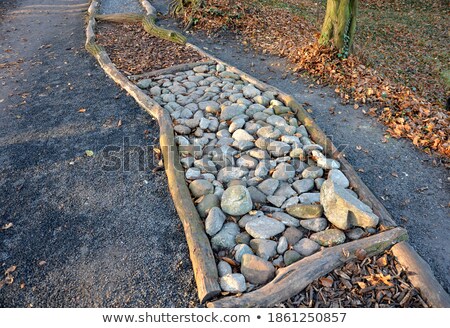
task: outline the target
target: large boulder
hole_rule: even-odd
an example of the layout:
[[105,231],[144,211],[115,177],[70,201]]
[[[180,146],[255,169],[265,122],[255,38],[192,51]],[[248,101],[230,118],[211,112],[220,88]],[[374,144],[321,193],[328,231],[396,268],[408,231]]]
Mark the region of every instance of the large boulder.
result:
[[346,230],[356,226],[365,228],[376,227],[379,221],[379,217],[375,215],[370,207],[359,200],[348,191],[341,186],[335,183],[331,180],[328,180],[323,183],[320,194],[321,205],[323,206],[325,214],[328,220],[338,228],[342,230]]

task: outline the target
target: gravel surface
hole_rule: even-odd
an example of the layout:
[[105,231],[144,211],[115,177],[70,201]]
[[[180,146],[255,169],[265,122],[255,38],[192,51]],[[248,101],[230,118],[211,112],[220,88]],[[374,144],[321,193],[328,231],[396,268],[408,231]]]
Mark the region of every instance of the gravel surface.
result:
[[100,8],[98,12],[100,14],[105,14],[126,13],[145,13],[141,5],[139,0],[100,0]]
[[[188,307],[197,305],[196,290],[184,234],[170,197],[164,172],[152,173],[153,163],[138,171],[138,157],[131,153],[130,170],[105,171],[104,166],[112,163],[102,157],[102,150],[106,145],[122,146],[125,138],[130,138],[130,144],[139,146],[146,150],[158,136],[158,126],[141,108],[105,75],[94,59],[84,49],[84,16],[88,1],[18,0],[0,2],[0,8],[8,8],[13,2],[16,6],[0,16],[0,63],[7,63],[0,70],[0,228],[11,222],[14,226],[0,233],[0,281],[5,270],[15,265],[14,282],[0,289],[0,307]],[[85,150],[93,150],[94,157],[85,156]]]

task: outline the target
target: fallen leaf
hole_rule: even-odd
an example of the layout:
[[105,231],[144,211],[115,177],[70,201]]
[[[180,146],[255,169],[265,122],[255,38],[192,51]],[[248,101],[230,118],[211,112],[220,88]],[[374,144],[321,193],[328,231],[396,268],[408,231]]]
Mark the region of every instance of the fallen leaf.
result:
[[122,121],[120,118],[117,124],[117,128],[118,127],[122,126]]
[[14,265],[10,267],[5,271],[5,275],[8,275],[16,270],[17,266]]
[[94,152],[91,150],[86,150],[85,153],[86,156],[90,157],[94,156]]
[[83,113],[84,113],[88,110],[84,108],[82,108],[78,110],[78,112]]
[[44,266],[47,262],[44,260],[42,260],[38,262],[38,266]]
[[329,288],[333,286],[333,281],[334,283],[333,279],[332,279],[328,277],[323,277],[319,279],[321,284],[325,287],[329,287]]
[[12,226],[13,228],[13,224],[14,223],[11,222],[7,223],[0,228],[0,231],[4,231],[11,228]]
[[397,173],[396,172],[392,172],[391,175],[397,178],[399,177]]
[[356,258],[361,261],[365,259],[367,255],[367,253],[364,249],[360,249],[355,252],[355,254]]

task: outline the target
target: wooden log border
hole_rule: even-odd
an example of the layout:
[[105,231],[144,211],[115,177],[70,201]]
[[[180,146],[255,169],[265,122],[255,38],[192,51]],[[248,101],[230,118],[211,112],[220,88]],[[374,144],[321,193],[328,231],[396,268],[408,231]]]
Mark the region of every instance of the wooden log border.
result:
[[[207,303],[208,307],[239,307],[250,306],[254,307],[269,306],[282,301],[299,292],[315,279],[326,274],[341,264],[354,257],[355,251],[362,248],[367,249],[369,255],[377,254],[397,243],[402,242],[394,254],[402,265],[415,269],[414,274],[417,279],[410,279],[413,284],[421,293],[431,307],[450,307],[449,297],[439,284],[426,263],[406,242],[407,234],[403,228],[396,228],[395,222],[387,210],[362,181],[352,167],[299,103],[291,96],[278,89],[263,82],[218,59],[194,45],[185,43],[189,47],[215,62],[223,64],[228,70],[237,74],[244,80],[253,84],[264,91],[272,91],[277,93],[279,99],[295,110],[298,120],[305,126],[313,140],[322,145],[327,156],[337,159],[341,162],[341,168],[350,181],[351,187],[356,190],[362,200],[371,204],[374,211],[380,218],[380,224],[386,231],[367,238],[326,249],[280,270],[274,280],[260,289],[239,297],[233,296]],[[184,178],[184,170],[180,164],[177,147],[174,141],[174,135],[171,117],[167,112],[117,70],[104,49],[95,43],[95,14],[98,7],[98,0],[92,0],[88,10],[89,18],[86,30],[86,48],[98,61],[100,65],[111,78],[135,98],[138,104],[158,121],[160,129],[160,140],[169,187],[175,206],[183,225],[188,245],[199,297],[201,304],[220,294],[217,269],[209,240],[204,231],[203,224],[193,203]],[[151,17],[153,23],[156,16],[156,9],[146,0],[140,0],[147,13],[146,17]],[[281,283],[291,286],[288,292],[278,293],[274,286]],[[292,289],[291,278],[300,275],[301,284]],[[327,256],[333,259],[328,266],[322,266],[322,259]],[[166,72],[173,72],[184,69],[180,66]],[[149,72],[148,77],[156,76]],[[310,273],[301,275],[305,270]],[[336,255],[341,252],[344,256]]]

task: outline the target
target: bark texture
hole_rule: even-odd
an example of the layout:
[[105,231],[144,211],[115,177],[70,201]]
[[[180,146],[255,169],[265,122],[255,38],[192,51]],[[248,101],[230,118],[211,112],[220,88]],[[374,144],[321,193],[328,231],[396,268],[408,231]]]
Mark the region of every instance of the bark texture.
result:
[[327,8],[319,42],[321,45],[326,45],[332,42],[335,47],[339,50],[342,56],[347,57],[351,50],[356,28],[356,21],[358,4],[357,0],[327,0]]

